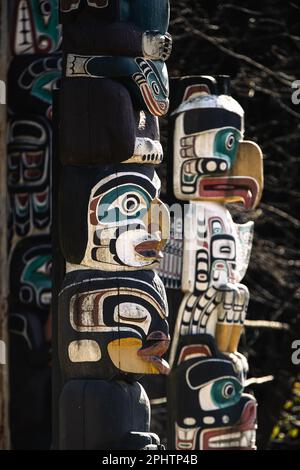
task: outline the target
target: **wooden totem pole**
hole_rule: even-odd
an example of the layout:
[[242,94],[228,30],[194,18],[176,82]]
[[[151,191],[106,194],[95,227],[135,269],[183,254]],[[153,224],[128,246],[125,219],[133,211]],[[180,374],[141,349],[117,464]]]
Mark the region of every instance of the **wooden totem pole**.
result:
[[244,112],[240,105],[230,95],[228,77],[187,77],[177,81],[171,117],[171,125],[173,132],[173,174],[174,194],[179,201],[187,201],[188,205],[184,219],[183,262],[181,288],[184,296],[180,306],[173,336],[170,357],[171,374],[168,379],[168,448],[182,450],[222,450],[229,449],[250,450],[255,449],[256,407],[255,398],[244,390],[248,366],[246,358],[237,351],[246,315],[249,298],[248,288],[241,283],[248,266],[253,236],[253,222],[241,225],[234,223],[226,204],[242,203],[245,209],[251,209],[257,206],[261,198],[263,183],[262,152],[255,143],[243,140],[244,130]]
[[170,366],[161,358],[169,346],[168,309],[163,283],[156,273],[169,232],[169,213],[159,198],[160,182],[155,170],[163,157],[159,136],[158,118],[168,112],[168,77],[165,61],[171,53],[171,37],[167,32],[169,20],[169,0],[60,0],[60,9],[63,28],[63,71],[59,108],[59,151],[62,168],[59,191],[59,209],[60,245],[66,264],[66,274],[58,296],[58,351],[62,385],[59,396],[58,448],[64,449],[156,449],[160,445],[158,436],[149,432],[150,410],[148,398],[138,379],[145,374],[166,374]]
[[8,19],[10,52],[11,59],[8,71],[8,96],[7,105],[8,111],[7,134],[7,185],[9,208],[8,234],[9,278],[10,385],[10,410],[12,445],[16,449],[45,449],[51,446],[51,397],[50,341],[51,273],[51,226],[52,208],[51,204],[52,116],[52,91],[59,82],[61,73],[60,34],[58,23],[58,0],[41,1],[37,0],[10,0],[7,4],[9,15]]

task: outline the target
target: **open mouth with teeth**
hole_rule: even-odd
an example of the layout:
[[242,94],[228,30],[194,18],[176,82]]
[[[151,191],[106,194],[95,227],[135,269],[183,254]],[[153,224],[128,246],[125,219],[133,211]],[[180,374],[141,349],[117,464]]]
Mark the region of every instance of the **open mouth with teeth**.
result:
[[228,198],[228,200],[243,201],[245,208],[248,209],[254,208],[257,202],[259,190],[257,182],[253,178],[229,176],[230,177],[209,177],[200,179],[198,190],[198,193],[201,198],[208,198],[217,199]]
[[245,405],[239,424],[229,427],[212,428],[208,429],[200,430],[200,428],[185,428],[181,427],[176,424],[176,450],[195,450],[196,448],[197,434],[201,431],[200,435],[199,449],[204,450],[255,450],[256,430],[256,406],[253,401],[249,401]]
[[137,354],[143,360],[150,363],[159,374],[168,375],[170,371],[170,366],[162,357],[168,349],[170,342],[170,338],[160,331],[156,331],[151,333],[147,338],[146,344],[143,349],[140,349]]
[[244,407],[240,421],[240,423],[232,427],[212,429],[204,430],[201,434],[201,448],[205,450],[256,450],[255,442],[256,436],[256,404],[252,401],[248,401]]

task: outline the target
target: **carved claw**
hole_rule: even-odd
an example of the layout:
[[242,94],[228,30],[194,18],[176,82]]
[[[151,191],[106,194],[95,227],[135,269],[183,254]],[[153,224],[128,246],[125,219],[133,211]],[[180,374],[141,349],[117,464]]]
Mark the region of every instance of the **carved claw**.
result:
[[165,35],[161,34],[157,31],[147,31],[143,34],[142,45],[143,55],[146,59],[153,60],[161,60],[166,61],[170,56],[172,49],[172,39],[170,34],[166,33]]

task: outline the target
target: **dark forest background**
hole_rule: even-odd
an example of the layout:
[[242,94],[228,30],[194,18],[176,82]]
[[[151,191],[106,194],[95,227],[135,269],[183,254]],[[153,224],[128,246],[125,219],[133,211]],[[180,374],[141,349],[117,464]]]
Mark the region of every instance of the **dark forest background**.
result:
[[[171,32],[174,42],[174,49],[168,64],[170,76],[227,74],[231,76],[232,94],[244,108],[246,116],[246,138],[256,141],[262,148],[264,155],[265,183],[262,202],[257,210],[247,214],[236,209],[235,216],[237,221],[255,220],[255,238],[250,266],[244,282],[249,287],[251,298],[248,314],[248,324],[242,346],[250,361],[250,376],[259,377],[274,376],[273,380],[264,379],[253,387],[259,402],[259,448],[300,448],[300,388],[292,395],[292,385],[297,378],[300,368],[292,364],[291,358],[292,352],[291,345],[294,339],[300,339],[300,231],[300,157],[299,153],[300,123],[300,105],[292,104],[292,82],[300,79],[300,5],[297,1],[273,0],[250,0],[230,2],[215,0],[171,0]],[[280,417],[279,426],[270,443],[270,434]],[[256,323],[260,320],[278,323]],[[289,405],[283,406],[287,399]]]

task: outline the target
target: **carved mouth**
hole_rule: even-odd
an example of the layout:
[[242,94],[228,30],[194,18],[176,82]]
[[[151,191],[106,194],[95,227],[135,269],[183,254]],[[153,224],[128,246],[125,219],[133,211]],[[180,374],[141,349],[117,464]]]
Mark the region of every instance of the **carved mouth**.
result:
[[255,444],[256,434],[256,404],[251,400],[245,404],[241,418],[240,423],[231,427],[205,430],[201,433],[201,449],[206,450],[255,450],[256,448]]
[[138,255],[147,258],[155,259],[159,260],[163,258],[163,254],[161,250],[161,248],[162,242],[157,240],[148,240],[142,242],[135,246],[135,250]]
[[145,361],[150,363],[157,369],[160,374],[164,375],[168,375],[170,371],[170,366],[162,357],[168,349],[170,342],[170,337],[165,335],[163,332],[157,331],[158,332],[153,332],[147,337],[147,341],[146,346],[138,351],[138,356]]
[[201,198],[214,198],[218,199],[223,198],[234,198],[242,200],[246,209],[250,209],[255,207],[259,190],[257,182],[253,178],[229,176],[227,177],[209,177],[200,179],[198,191]]

